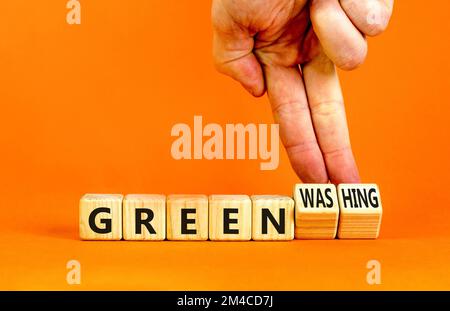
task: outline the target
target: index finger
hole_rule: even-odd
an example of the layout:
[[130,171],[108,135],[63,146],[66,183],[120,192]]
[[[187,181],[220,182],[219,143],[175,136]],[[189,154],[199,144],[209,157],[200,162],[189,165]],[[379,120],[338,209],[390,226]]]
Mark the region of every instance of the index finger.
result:
[[272,108],[275,121],[279,123],[281,140],[287,152],[290,161],[293,168],[302,181],[306,183],[325,183],[329,181],[326,171],[324,160],[316,139],[308,105],[301,73],[298,66],[289,67],[277,66],[265,66],[264,68],[267,84],[267,89],[269,98]]
[[328,175],[331,182],[336,184],[343,183],[359,183],[360,179],[359,174],[351,148],[342,94],[335,66],[322,51],[317,57],[303,67],[305,85],[314,128],[319,145],[325,162]]

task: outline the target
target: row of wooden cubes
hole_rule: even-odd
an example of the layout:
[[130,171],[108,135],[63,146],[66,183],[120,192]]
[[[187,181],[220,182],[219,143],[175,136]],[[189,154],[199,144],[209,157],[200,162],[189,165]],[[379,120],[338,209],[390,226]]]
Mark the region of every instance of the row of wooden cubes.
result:
[[378,187],[374,184],[340,184],[337,188],[331,184],[297,184],[294,188],[293,198],[279,195],[255,195],[250,197],[246,195],[179,195],[134,194],[123,196],[119,194],[85,194],[80,201],[80,237],[84,240],[171,240],[202,240],[225,241],[270,240],[316,239],[352,238],[377,238],[379,233],[382,211]]

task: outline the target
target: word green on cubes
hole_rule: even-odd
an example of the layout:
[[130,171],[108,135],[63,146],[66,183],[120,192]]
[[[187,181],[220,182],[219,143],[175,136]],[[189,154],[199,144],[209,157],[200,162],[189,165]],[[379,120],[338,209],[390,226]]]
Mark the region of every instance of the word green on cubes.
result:
[[153,241],[164,240],[193,241],[282,241],[298,239],[376,239],[379,234],[382,215],[382,208],[379,191],[377,184],[341,184],[336,187],[332,184],[295,184],[293,197],[278,195],[189,195],[131,194],[124,196],[120,194],[86,194],[81,198],[79,207],[80,235],[81,240],[140,240]]

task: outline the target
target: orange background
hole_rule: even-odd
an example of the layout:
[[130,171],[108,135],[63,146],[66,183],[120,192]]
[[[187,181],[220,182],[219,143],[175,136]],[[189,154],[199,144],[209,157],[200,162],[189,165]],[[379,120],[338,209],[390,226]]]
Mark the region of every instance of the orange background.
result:
[[[0,232],[0,289],[321,289],[450,289],[450,212],[449,184],[450,46],[450,1],[442,0],[428,4],[418,0],[397,0],[390,28],[381,38],[369,39],[369,57],[364,66],[353,72],[341,73],[352,143],[363,181],[379,183],[384,210],[381,238],[375,241],[316,241],[221,243],[205,242],[83,242],[78,240],[78,201],[83,193],[269,193],[290,194],[297,178],[291,169],[283,148],[279,170],[260,172],[259,161],[174,161],[170,155],[171,127],[178,122],[192,124],[194,115],[203,115],[205,123],[272,123],[272,117],[267,98],[254,99],[232,80],[215,72],[211,57],[210,1],[110,0],[82,1],[82,25],[72,27],[66,23],[66,0],[9,0],[0,3],[0,99],[2,110],[0,126],[1,203]],[[380,260],[382,267],[382,285],[370,286],[366,284],[366,262],[372,259]],[[82,286],[66,285],[66,261],[79,259],[82,270]]]

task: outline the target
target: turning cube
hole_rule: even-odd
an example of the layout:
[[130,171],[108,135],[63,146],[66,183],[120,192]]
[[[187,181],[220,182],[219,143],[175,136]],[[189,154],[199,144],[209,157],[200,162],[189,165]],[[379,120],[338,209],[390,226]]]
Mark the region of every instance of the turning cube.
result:
[[84,240],[120,240],[122,237],[122,205],[123,195],[119,194],[86,194],[80,199],[79,208],[79,230],[80,238]]
[[294,202],[292,198],[286,196],[276,195],[251,195],[252,207],[252,239],[257,241],[278,240],[290,240],[294,239]]
[[219,241],[247,241],[251,239],[252,213],[252,209],[250,197],[246,195],[209,195],[209,236],[210,240]]
[[166,198],[164,195],[152,194],[129,194],[131,195],[126,195],[123,201],[123,238],[126,240],[164,240],[166,236]]
[[379,234],[382,216],[382,206],[378,186],[375,184],[340,184],[338,187],[338,194],[340,209],[340,213],[338,234],[338,238],[343,239],[373,239],[377,238]]
[[208,240],[208,197],[205,195],[169,195],[167,198],[166,206],[167,214],[167,240]]
[[294,187],[295,213],[295,239],[335,239],[339,217],[339,209],[338,200],[336,192],[336,187],[332,184],[296,184]]

